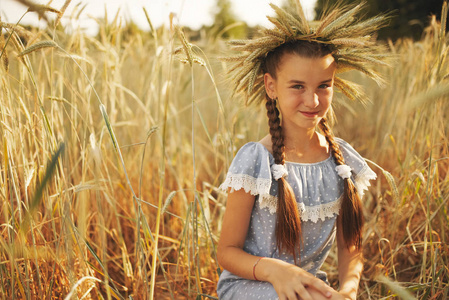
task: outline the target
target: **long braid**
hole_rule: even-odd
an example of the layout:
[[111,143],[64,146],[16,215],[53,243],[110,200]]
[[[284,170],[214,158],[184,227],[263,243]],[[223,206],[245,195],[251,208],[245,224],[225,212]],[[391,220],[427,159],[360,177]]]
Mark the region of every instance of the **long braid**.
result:
[[[350,178],[346,178],[344,181],[344,191],[341,206],[341,221],[344,239],[347,247],[354,244],[360,251],[362,244],[362,231],[364,223],[362,205],[361,200],[354,185],[354,184]],[[320,122],[321,129],[331,149],[333,157],[338,165],[343,165],[345,162],[339,146],[335,141],[332,133],[326,119],[322,118]]]
[[[301,241],[301,224],[299,212],[297,207],[295,195],[290,185],[283,177],[278,180],[278,201],[277,208],[276,237],[277,247],[280,252],[285,250],[291,253],[296,261],[296,249],[299,253],[299,245]],[[279,111],[276,105],[276,100],[271,99],[266,94],[266,104],[267,114],[269,121],[269,128],[271,136],[273,156],[276,164],[285,164],[284,138],[282,132],[282,128],[280,124]]]

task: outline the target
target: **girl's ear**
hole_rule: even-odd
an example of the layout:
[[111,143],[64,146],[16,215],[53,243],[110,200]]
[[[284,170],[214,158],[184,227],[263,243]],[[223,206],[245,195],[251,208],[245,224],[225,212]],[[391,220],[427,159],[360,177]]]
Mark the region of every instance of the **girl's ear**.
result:
[[277,97],[275,87],[275,80],[269,73],[265,73],[264,76],[264,81],[265,89],[267,94],[271,99],[275,99]]

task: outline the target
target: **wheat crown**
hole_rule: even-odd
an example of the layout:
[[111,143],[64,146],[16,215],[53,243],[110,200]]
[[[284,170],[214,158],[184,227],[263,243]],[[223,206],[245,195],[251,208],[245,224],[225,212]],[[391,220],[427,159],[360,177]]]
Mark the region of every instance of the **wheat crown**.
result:
[[355,6],[336,6],[329,8],[319,21],[309,23],[306,19],[299,0],[295,0],[296,6],[296,13],[291,13],[273,4],[269,4],[277,14],[273,17],[266,16],[275,27],[260,30],[258,38],[246,40],[234,40],[229,42],[232,50],[241,52],[233,57],[222,58],[231,64],[228,74],[233,84],[233,93],[242,93],[245,97],[245,104],[260,103],[265,97],[263,74],[263,64],[268,53],[283,44],[297,40],[302,40],[326,44],[332,49],[332,54],[336,61],[337,68],[334,85],[338,89],[351,100],[364,100],[364,94],[360,86],[351,81],[340,78],[339,74],[352,70],[357,70],[367,75],[379,84],[385,82],[374,67],[378,65],[388,65],[389,54],[382,45],[378,44],[373,36],[378,29],[385,26],[389,17],[385,15],[380,15],[363,20],[358,17],[365,5],[365,1]]

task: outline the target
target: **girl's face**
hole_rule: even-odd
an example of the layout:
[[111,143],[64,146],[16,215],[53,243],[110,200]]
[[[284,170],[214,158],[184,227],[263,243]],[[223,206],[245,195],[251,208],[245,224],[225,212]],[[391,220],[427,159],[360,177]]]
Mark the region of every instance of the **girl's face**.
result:
[[326,114],[331,104],[333,93],[333,87],[336,64],[332,55],[328,55],[318,58],[308,58],[293,54],[286,53],[282,57],[279,65],[276,70],[276,78],[274,78],[268,73],[264,74],[265,86],[268,96],[273,99],[278,97],[278,103],[282,116],[282,124],[285,129],[315,129],[319,122]]

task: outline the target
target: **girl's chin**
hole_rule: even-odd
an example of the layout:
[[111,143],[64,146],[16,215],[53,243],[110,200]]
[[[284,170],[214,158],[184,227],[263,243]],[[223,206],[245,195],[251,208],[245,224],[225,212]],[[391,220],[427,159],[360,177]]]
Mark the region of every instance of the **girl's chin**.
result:
[[[320,117],[321,118],[317,118],[306,121],[298,122],[294,123],[292,127],[291,128],[295,127],[297,131],[298,130],[305,130],[307,131],[312,130],[314,131],[322,118]],[[281,125],[285,128],[285,124]],[[289,125],[288,127],[290,127]]]

